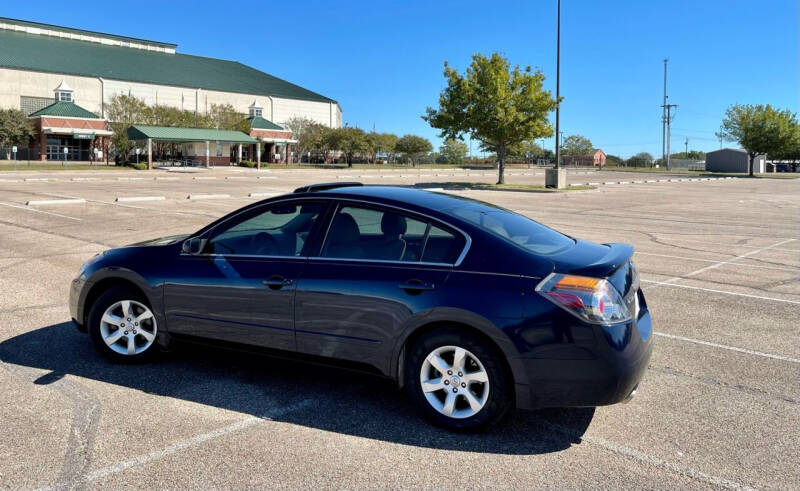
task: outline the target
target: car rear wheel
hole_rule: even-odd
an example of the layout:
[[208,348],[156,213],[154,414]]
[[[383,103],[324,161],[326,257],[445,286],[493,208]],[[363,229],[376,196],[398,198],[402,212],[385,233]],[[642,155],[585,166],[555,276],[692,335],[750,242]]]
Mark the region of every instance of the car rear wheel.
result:
[[132,289],[124,287],[115,287],[102,294],[92,306],[88,320],[90,337],[96,349],[112,360],[120,362],[138,362],[149,358],[157,351],[156,336],[158,332],[157,321],[146,299]]
[[442,329],[425,334],[412,347],[406,369],[407,389],[412,400],[423,415],[437,425],[456,430],[469,430],[482,428],[497,422],[505,416],[512,407],[508,376],[498,352],[481,338],[458,329]]

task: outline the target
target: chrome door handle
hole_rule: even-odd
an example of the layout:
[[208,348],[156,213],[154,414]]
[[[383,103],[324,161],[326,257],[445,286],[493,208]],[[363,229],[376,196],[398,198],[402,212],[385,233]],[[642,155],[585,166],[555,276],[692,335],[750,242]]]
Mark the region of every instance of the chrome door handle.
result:
[[432,290],[436,287],[433,284],[425,283],[419,280],[409,280],[409,281],[399,284],[398,287],[404,290],[411,291],[419,291]]
[[291,279],[287,279],[281,276],[276,275],[262,281],[262,284],[272,289],[279,289],[285,286],[289,286],[293,283]]

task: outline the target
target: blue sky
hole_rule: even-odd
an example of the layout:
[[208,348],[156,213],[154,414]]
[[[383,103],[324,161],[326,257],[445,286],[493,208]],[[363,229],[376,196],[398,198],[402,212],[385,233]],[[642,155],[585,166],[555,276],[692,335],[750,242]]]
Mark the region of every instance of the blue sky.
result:
[[[419,118],[427,106],[435,106],[444,83],[442,72],[445,59],[462,71],[473,53],[501,52],[514,64],[538,66],[547,77],[546,87],[555,93],[555,1],[367,1],[253,2],[103,1],[84,0],[66,9],[61,2],[0,3],[0,16],[10,17],[177,43],[179,52],[237,60],[340,101],[346,123],[370,130],[420,134],[439,144],[436,131]],[[669,57],[669,102],[679,105],[673,125],[672,148],[681,151],[688,136],[690,149],[710,150],[720,147],[714,136],[726,107],[734,103],[768,103],[797,112],[800,97],[797,0],[590,1],[562,0],[561,126],[566,136],[577,132],[608,153],[629,156],[642,150],[660,156],[663,58]],[[553,138],[544,142],[552,148]]]

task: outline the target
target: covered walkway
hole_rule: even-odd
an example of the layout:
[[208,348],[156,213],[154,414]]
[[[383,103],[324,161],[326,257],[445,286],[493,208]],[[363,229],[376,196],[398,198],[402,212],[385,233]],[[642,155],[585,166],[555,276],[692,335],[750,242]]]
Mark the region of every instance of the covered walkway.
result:
[[[236,153],[234,158],[236,163],[242,163],[242,144],[259,146],[258,140],[240,131],[196,128],[132,125],[127,132],[128,138],[135,142],[146,142],[148,169],[152,169],[153,155],[153,142],[183,143],[183,156],[188,157],[198,157],[208,168],[213,164],[218,165],[222,164],[229,165],[232,160],[231,153],[235,146]],[[258,164],[260,168],[260,157]]]

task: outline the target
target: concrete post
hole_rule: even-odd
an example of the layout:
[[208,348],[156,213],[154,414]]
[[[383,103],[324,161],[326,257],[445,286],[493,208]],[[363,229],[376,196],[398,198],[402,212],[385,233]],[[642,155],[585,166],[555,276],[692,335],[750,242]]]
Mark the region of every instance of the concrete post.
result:
[[210,168],[210,146],[209,141],[204,142],[206,146],[205,157],[205,164],[206,168]]
[[240,142],[237,146],[237,164],[241,164],[242,160],[242,145]]
[[148,170],[152,170],[152,139],[148,137],[147,141],[147,145],[148,163]]
[[259,141],[256,145],[257,166],[258,167],[256,168],[260,170],[261,160],[261,142]]

